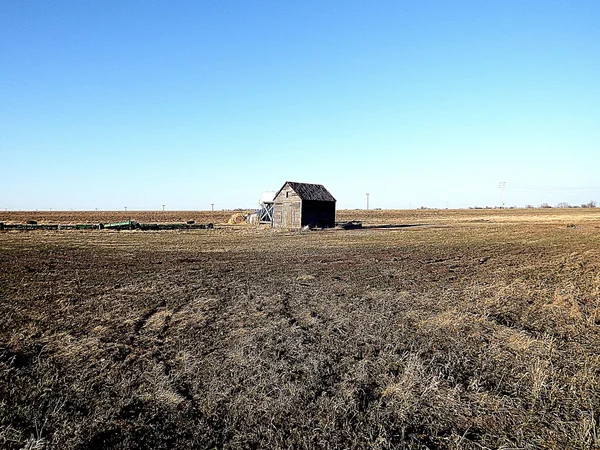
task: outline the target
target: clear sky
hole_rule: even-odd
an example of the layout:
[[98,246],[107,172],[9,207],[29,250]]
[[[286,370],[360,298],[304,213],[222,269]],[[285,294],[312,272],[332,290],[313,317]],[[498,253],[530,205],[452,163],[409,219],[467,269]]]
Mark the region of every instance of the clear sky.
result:
[[338,200],[338,208],[364,208],[367,191],[373,208],[494,206],[500,203],[499,181],[506,181],[506,205],[600,201],[600,1],[505,0],[501,1],[327,1],[224,0],[200,1],[50,1],[2,0],[0,8],[0,209],[162,209],[196,209],[253,207],[264,190],[276,190],[287,180],[324,184]]

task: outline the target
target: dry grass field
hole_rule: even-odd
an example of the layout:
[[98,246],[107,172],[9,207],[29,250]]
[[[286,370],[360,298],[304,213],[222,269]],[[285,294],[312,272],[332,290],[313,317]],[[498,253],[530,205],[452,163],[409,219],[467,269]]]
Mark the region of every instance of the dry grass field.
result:
[[[549,210],[397,211],[339,211],[338,220],[364,220],[365,229],[286,232],[248,226],[219,226],[213,230],[148,232],[136,231],[13,231],[0,233],[0,447],[10,449],[171,448],[490,449],[600,449],[600,209]],[[0,221],[57,221],[50,213],[0,213]],[[70,213],[72,222],[112,220],[99,213]],[[200,213],[189,212],[170,219],[206,221]],[[229,213],[211,222],[226,222]],[[149,220],[131,213],[133,220]]]
[[34,220],[41,224],[86,224],[119,222],[131,219],[143,223],[170,223],[185,222],[189,220],[194,220],[199,223],[225,223],[235,213],[231,211],[115,211],[88,211],[84,212],[78,211],[16,211],[0,212],[0,221],[10,224],[15,223],[25,223],[29,220]]

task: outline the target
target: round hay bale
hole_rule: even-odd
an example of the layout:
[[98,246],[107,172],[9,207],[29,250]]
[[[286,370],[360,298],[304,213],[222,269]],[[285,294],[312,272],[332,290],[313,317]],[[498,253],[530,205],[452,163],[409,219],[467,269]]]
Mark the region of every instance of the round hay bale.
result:
[[244,223],[246,218],[244,214],[236,213],[232,215],[228,221],[228,224],[234,225]]

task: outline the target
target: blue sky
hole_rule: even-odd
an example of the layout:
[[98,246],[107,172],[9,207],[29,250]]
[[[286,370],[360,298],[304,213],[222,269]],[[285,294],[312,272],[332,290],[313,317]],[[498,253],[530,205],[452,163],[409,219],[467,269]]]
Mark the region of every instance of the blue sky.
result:
[[368,191],[371,207],[389,208],[494,206],[500,203],[499,181],[506,181],[506,205],[600,201],[600,2],[596,1],[265,1],[39,1],[3,0],[0,11],[0,209],[162,209],[196,209],[253,207],[264,190],[276,190],[287,180],[323,183],[338,200],[338,208],[363,208]]

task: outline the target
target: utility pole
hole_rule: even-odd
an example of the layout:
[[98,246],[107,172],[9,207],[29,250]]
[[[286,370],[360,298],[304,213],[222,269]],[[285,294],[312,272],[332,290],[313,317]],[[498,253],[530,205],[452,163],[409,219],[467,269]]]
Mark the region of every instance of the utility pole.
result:
[[366,210],[369,210],[369,193],[366,193]]
[[499,184],[500,194],[501,204],[501,208],[504,208],[504,191],[506,186],[506,182],[500,182]]

